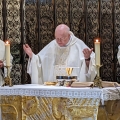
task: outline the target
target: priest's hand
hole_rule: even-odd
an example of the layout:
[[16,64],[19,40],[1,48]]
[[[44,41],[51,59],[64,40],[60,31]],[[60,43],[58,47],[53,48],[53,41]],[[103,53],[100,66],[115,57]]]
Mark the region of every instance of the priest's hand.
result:
[[86,48],[82,50],[84,51],[83,52],[85,59],[86,60],[90,60],[90,56],[93,50],[93,48],[90,49]]
[[32,58],[33,53],[31,49],[28,44],[24,44],[23,47],[24,50],[27,55],[31,58]]
[[4,67],[4,65],[2,60],[0,60],[0,68]]

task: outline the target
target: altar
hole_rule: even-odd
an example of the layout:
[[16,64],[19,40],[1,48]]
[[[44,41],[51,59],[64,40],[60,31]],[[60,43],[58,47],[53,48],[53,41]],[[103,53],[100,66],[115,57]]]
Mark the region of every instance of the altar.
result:
[[26,85],[15,85],[12,87],[4,86],[6,87],[0,87],[0,91],[1,99],[0,101],[1,105],[1,119],[4,120],[56,120],[104,120],[108,119],[113,120],[118,120],[120,117],[119,113],[120,103],[119,98],[120,100],[120,89],[119,87],[115,88],[111,87],[112,88],[105,88],[101,89],[97,88],[88,88],[90,87],[82,88],[61,87],[53,86],[48,86],[33,84],[28,84]]

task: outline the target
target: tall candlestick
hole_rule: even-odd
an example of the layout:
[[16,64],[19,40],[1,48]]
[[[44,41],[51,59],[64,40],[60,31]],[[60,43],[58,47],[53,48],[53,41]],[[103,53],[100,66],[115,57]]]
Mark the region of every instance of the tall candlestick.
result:
[[100,43],[99,39],[96,39],[95,42],[95,61],[96,65],[100,65]]
[[6,41],[5,46],[5,54],[6,62],[6,66],[10,66],[10,45],[8,41]]

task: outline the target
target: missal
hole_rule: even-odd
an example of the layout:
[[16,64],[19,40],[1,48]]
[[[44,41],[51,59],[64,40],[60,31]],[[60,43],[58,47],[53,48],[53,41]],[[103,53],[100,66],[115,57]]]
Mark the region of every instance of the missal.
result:
[[93,82],[73,82],[71,85],[71,87],[91,87],[93,84]]
[[[94,82],[73,82],[71,85],[71,87],[92,87],[94,84]],[[120,87],[120,84],[116,82],[102,81],[102,83],[101,83],[103,88],[108,87]]]

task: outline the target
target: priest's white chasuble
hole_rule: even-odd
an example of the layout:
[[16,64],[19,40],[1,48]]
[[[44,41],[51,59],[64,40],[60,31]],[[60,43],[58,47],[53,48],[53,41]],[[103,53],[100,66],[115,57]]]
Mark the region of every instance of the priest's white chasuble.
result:
[[118,47],[118,52],[117,56],[119,64],[120,64],[120,44]]
[[[4,61],[5,50],[5,46],[3,41],[0,40],[0,60],[3,61]],[[1,86],[4,82],[3,77],[3,72],[1,68],[0,71],[0,84]]]
[[90,57],[91,58],[90,60],[89,69],[86,65],[85,58],[84,59],[83,49],[88,47],[84,42],[73,35],[71,35],[69,43],[64,47],[60,47],[56,42],[56,40],[54,40],[51,42],[40,51],[37,55],[33,54],[32,59],[29,59],[27,68],[27,72],[30,74],[31,78],[31,83],[36,84],[42,84],[45,82],[56,81],[56,76],[65,76],[67,75],[66,70],[67,67],[72,67],[73,69],[72,76],[77,76],[77,80],[82,81],[80,82],[93,81],[96,74],[95,63],[95,55],[93,51]]

